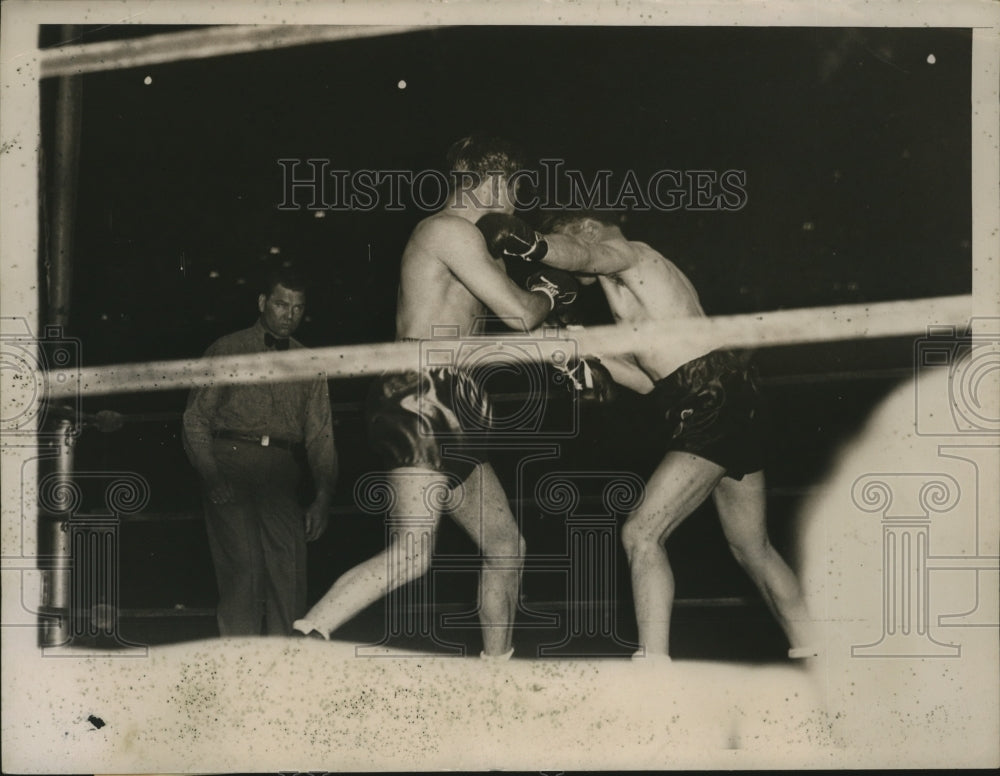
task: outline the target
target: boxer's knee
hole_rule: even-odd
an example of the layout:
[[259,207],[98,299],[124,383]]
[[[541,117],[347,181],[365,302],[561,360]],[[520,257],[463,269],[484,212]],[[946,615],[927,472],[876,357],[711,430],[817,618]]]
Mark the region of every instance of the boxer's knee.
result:
[[484,558],[484,565],[489,568],[506,568],[520,571],[523,567],[527,546],[525,539],[516,528],[493,537],[483,546]]
[[663,549],[659,534],[651,530],[638,519],[630,518],[623,524],[621,538],[623,547],[630,563],[646,554],[653,552],[661,553]]

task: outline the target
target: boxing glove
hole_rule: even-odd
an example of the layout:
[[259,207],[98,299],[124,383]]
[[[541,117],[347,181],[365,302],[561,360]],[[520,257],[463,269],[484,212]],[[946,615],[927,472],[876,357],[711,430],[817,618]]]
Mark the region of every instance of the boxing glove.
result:
[[528,278],[539,271],[539,266],[515,257],[504,256],[503,259],[506,275],[517,285],[521,288],[527,288],[527,284]]
[[526,290],[533,292],[538,291],[546,294],[549,298],[553,309],[565,307],[573,303],[577,297],[579,286],[576,280],[570,273],[554,268],[547,268],[529,276],[526,282]]
[[589,356],[579,359],[574,359],[565,365],[557,366],[557,370],[563,373],[567,379],[567,386],[571,391],[576,391],[579,398],[583,401],[597,403],[603,403],[612,401],[618,397],[617,385],[609,372],[599,359],[593,356]]
[[500,213],[489,213],[479,218],[476,225],[484,236],[489,253],[495,258],[511,257],[529,261],[541,261],[547,253],[547,244],[543,237],[517,216]]

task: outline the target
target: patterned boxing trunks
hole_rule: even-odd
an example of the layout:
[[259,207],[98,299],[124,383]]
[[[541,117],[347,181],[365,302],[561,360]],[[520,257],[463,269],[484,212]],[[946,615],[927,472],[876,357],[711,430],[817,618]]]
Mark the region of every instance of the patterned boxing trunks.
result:
[[368,432],[370,444],[385,460],[388,468],[417,467],[452,473],[464,481],[478,463],[487,462],[486,442],[492,420],[492,408],[488,395],[467,371],[447,367],[384,374],[374,381],[369,392],[367,407]]
[[763,457],[761,403],[754,370],[745,357],[730,351],[715,351],[692,360],[657,382],[648,397],[659,421],[665,452],[672,450],[688,452],[711,461],[725,468],[728,476],[738,479],[763,468]]

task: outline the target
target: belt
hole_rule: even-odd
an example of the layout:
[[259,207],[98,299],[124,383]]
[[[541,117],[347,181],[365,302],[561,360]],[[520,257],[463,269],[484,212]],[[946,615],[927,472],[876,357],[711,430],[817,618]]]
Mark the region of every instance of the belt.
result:
[[215,438],[245,442],[265,447],[274,447],[286,450],[293,451],[302,447],[302,443],[273,437],[265,434],[260,436],[225,430],[217,430],[212,433]]

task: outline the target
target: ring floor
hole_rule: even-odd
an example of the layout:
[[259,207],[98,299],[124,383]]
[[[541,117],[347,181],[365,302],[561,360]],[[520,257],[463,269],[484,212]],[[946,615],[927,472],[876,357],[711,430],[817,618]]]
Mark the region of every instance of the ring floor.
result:
[[[676,659],[734,661],[764,664],[788,662],[785,636],[761,602],[745,604],[700,606],[696,604],[679,606],[674,610],[671,632],[671,655]],[[625,659],[633,653],[635,636],[634,623],[622,622],[611,634],[569,635],[569,621],[572,615],[565,607],[548,606],[520,616],[514,632],[515,657],[526,659],[593,658]],[[437,654],[478,655],[482,645],[480,630],[473,617],[463,617],[463,623],[443,625],[443,617],[460,613],[457,605],[444,605],[434,608],[435,637],[402,634],[386,636],[386,604],[381,602],[370,607],[334,633],[333,640],[369,645],[381,644],[389,648],[424,651]],[[163,617],[122,617],[118,625],[120,641],[135,645],[154,646],[217,638],[219,634],[214,617],[209,614],[179,615]],[[76,643],[91,645],[110,645],[115,639],[106,638],[79,639]],[[547,625],[540,621],[545,616],[560,618],[555,624]]]

